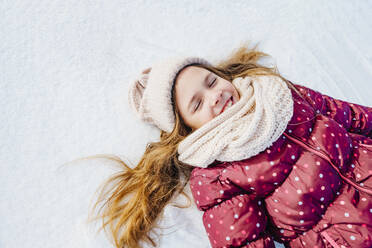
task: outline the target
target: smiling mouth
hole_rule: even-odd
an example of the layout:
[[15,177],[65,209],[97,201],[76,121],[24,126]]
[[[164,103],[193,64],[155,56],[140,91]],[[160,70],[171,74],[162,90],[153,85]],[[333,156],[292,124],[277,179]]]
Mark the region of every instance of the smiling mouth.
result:
[[233,104],[232,96],[228,99],[230,100],[227,100],[223,108],[220,113],[220,114],[224,112],[229,103],[231,102],[231,107]]

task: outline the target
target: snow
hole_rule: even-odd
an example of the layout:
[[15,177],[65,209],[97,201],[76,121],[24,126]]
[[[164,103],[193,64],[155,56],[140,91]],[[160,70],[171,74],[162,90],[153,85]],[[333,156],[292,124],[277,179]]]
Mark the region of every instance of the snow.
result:
[[[139,121],[131,111],[127,102],[127,91],[132,79],[158,59],[175,54],[202,56],[214,63],[228,55],[243,42],[250,40],[254,43],[260,42],[259,48],[272,56],[281,73],[291,81],[310,87],[337,98],[372,107],[371,91],[372,65],[372,1],[291,1],[251,1],[240,0],[232,1],[139,1],[55,0],[41,1],[4,0],[0,8],[0,85],[1,121],[0,136],[1,142],[0,247],[91,247],[112,247],[104,232],[95,233],[97,227],[85,221],[98,187],[116,169],[105,160],[84,160],[68,163],[74,159],[97,154],[116,154],[135,164],[144,152],[146,143],[158,139],[160,131]],[[165,211],[164,225],[171,226],[160,239],[160,247],[210,247],[201,219],[202,214],[193,207],[181,210],[170,206]]]

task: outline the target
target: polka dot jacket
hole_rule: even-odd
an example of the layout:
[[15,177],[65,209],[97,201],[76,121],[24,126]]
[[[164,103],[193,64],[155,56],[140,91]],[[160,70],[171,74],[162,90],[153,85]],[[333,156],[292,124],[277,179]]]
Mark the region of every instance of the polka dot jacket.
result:
[[227,162],[216,161],[207,168],[193,168],[190,185],[194,200],[200,210],[204,211],[203,222],[212,247],[274,247],[274,240],[284,243],[286,247],[333,247],[337,248],[350,247],[372,247],[372,108],[337,100],[301,85],[295,84],[301,95],[297,95],[292,89],[294,104],[294,113],[283,135],[267,149],[255,156],[241,161]]

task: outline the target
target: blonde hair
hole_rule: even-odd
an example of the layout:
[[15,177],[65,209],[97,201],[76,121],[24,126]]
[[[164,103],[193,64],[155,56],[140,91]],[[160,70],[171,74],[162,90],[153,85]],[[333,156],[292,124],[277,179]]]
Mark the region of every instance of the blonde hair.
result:
[[[109,228],[109,232],[114,244],[118,248],[131,247],[129,248],[140,247],[140,242],[147,242],[156,247],[156,243],[149,233],[157,226],[157,221],[165,207],[173,197],[181,193],[187,197],[190,205],[190,199],[183,191],[188,181],[193,167],[179,161],[177,151],[178,144],[191,133],[192,129],[184,124],[176,104],[174,104],[175,118],[175,129],[170,133],[161,130],[160,141],[149,143],[141,159],[134,168],[129,167],[124,161],[117,157],[107,157],[118,162],[122,169],[119,173],[114,174],[102,184],[98,199],[92,208],[93,212],[101,202],[103,203],[96,216],[93,220],[101,219],[102,223],[100,230]],[[272,68],[258,64],[258,59],[269,56],[257,50],[257,45],[250,49],[247,44],[234,51],[227,59],[222,61],[216,66],[195,65],[209,70],[231,82],[234,78],[252,75],[276,75],[283,79],[289,87],[297,91],[291,82],[280,76],[276,67]],[[176,95],[172,89],[172,95]]]

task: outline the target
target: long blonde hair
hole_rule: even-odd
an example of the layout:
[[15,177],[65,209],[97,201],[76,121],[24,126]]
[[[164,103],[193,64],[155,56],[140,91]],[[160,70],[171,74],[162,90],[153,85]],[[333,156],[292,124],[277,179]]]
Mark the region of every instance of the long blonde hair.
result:
[[[177,107],[174,103],[175,119],[175,128],[170,134],[161,130],[160,141],[149,143],[142,157],[133,169],[118,157],[108,157],[119,163],[122,169],[119,173],[113,175],[101,185],[98,199],[91,210],[94,211],[100,203],[103,203],[93,220],[101,219],[102,223],[100,230],[109,228],[109,232],[116,248],[131,247],[129,248],[140,247],[140,242],[147,242],[156,247],[156,243],[149,233],[157,226],[157,221],[162,214],[163,209],[173,197],[181,193],[187,196],[183,191],[188,181],[193,167],[178,161],[177,146],[192,130],[184,124]],[[258,64],[258,60],[269,55],[256,50],[257,45],[250,49],[247,44],[234,51],[227,59],[222,61],[216,66],[210,66],[196,65],[209,70],[231,82],[235,78],[250,75],[276,75],[283,79],[289,87],[297,91],[291,82],[280,76],[276,67],[272,68]],[[173,90],[171,95],[175,95]]]

